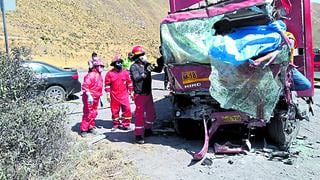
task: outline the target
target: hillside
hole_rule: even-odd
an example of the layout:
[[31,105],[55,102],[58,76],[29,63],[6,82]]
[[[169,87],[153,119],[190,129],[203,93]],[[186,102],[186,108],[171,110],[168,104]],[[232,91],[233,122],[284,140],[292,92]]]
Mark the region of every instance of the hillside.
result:
[[25,45],[33,48],[33,55],[38,59],[44,59],[49,62],[61,66],[86,67],[86,62],[95,50],[107,63],[115,53],[121,53],[124,57],[134,44],[143,44],[149,54],[149,58],[153,59],[158,56],[159,36],[159,22],[167,13],[167,0],[67,0],[39,0],[35,1],[23,0],[17,1],[17,11],[13,12],[7,13],[7,23],[10,40],[10,46]]
[[320,4],[318,3],[312,3],[312,18],[313,34],[313,40],[314,48],[320,48]]
[[[125,56],[134,44],[140,44],[144,45],[149,55],[149,59],[153,60],[158,56],[159,36],[159,21],[167,14],[168,8],[167,0],[67,0],[39,0],[35,1],[25,0],[17,0],[17,11],[7,13],[7,22],[10,47],[22,45],[32,47],[33,53],[35,59],[42,59],[53,64],[66,67],[86,67],[86,63],[92,52],[96,51],[104,60],[107,64],[115,53],[120,53]],[[314,41],[315,47],[320,47],[320,4],[313,3],[312,7],[314,35]],[[0,43],[3,44],[3,39]]]

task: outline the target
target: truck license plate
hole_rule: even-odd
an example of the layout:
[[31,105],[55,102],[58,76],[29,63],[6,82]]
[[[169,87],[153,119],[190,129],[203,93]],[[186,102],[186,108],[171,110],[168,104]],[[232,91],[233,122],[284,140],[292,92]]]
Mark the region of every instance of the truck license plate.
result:
[[226,115],[228,116],[223,116],[223,121],[226,122],[240,122],[241,120],[241,116],[239,115]]
[[198,75],[196,71],[184,71],[186,72],[182,72],[182,82],[183,84],[187,84],[199,82],[204,82],[209,81],[209,77],[198,77]]
[[197,78],[197,74],[196,71],[185,71],[187,72],[182,72],[182,80],[183,84],[187,84],[195,82]]

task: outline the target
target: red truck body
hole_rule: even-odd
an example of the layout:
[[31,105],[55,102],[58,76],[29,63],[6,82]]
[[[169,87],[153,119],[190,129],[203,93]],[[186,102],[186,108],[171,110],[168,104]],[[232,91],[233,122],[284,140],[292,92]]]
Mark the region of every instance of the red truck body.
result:
[[[288,41],[288,37],[284,37],[284,31],[279,32],[285,43],[281,44],[282,55],[276,55],[278,63],[267,62],[269,78],[265,79],[259,77],[266,77],[267,73],[260,76],[260,72],[266,72],[264,68],[258,67],[253,68],[249,62],[241,66],[220,63],[218,57],[235,52],[223,51],[211,59],[207,57],[207,40],[214,36],[214,38],[220,38],[232,32],[232,28],[224,34],[216,34],[220,29],[215,27],[216,23],[215,19],[227,15],[227,22],[233,22],[218,26],[225,31],[229,25],[234,28],[246,26],[256,26],[249,23],[260,20],[264,26],[266,19],[273,22],[280,19],[285,23],[286,29],[294,35],[296,40],[296,47],[294,55],[294,63],[299,71],[305,75],[312,84],[312,88],[304,91],[298,91],[298,96],[311,98],[314,94],[314,55],[312,41],[311,10],[310,0],[278,0],[271,6],[276,15],[268,10],[269,1],[259,0],[170,0],[170,12],[161,23],[161,45],[164,52],[166,67],[165,71],[170,85],[173,109],[173,120],[176,131],[181,133],[181,128],[187,120],[202,121],[205,132],[205,142],[202,150],[194,154],[194,159],[198,160],[203,158],[208,149],[209,140],[221,125],[234,124],[246,124],[248,128],[266,126],[271,139],[278,144],[280,148],[285,150],[289,148],[299,130],[299,120],[307,118],[308,115],[299,113],[298,106],[292,95],[292,66],[290,62],[290,54],[288,50],[292,47]],[[209,46],[220,47],[219,40]],[[243,10],[251,10],[249,14],[243,15]],[[215,34],[207,33],[214,28]],[[205,27],[203,32],[196,28]],[[261,38],[256,43],[261,46]],[[249,35],[259,34],[255,31]],[[269,15],[261,16],[261,12]],[[233,47],[232,43],[225,45]],[[276,84],[281,84],[280,89]]]
[[[312,87],[314,86],[314,67],[320,67],[320,62],[315,62],[314,60],[315,56],[313,51],[312,30],[311,5],[310,0],[282,0],[278,2],[279,6],[285,6],[284,8],[287,12],[287,14],[285,22],[289,31],[293,33],[297,41],[297,45],[296,52],[294,58],[294,62],[298,67],[299,71],[303,73],[310,81],[312,83]],[[170,4],[170,10],[169,15],[173,16],[177,21],[181,20],[185,20],[181,12],[198,3],[202,2],[204,0],[169,0]],[[302,91],[298,92],[298,96],[305,96],[310,97],[314,95],[314,88],[312,88],[306,91]],[[243,0],[243,4],[256,3],[258,1]],[[192,18],[201,17],[200,13],[195,12]],[[224,10],[222,9],[211,11],[214,13],[220,13]],[[210,13],[208,10],[207,12],[209,15]],[[263,0],[260,2],[264,2]]]

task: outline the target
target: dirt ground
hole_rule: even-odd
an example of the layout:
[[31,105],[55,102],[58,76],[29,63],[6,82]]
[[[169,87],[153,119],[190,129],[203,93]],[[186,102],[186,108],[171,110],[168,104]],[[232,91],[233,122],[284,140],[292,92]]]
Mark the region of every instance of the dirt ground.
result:
[[[110,109],[104,94],[103,101],[104,106],[99,108],[99,114],[96,121],[100,135],[87,137],[85,139],[91,146],[97,146],[102,142],[108,142],[109,145],[123,150],[126,154],[127,161],[131,161],[141,179],[228,179],[319,179],[320,175],[320,124],[319,120],[320,114],[320,90],[316,88],[315,92],[313,109],[315,113],[311,118],[309,122],[303,120],[298,138],[291,149],[292,154],[289,159],[281,158],[275,158],[271,160],[268,153],[262,151],[262,149],[265,139],[260,136],[250,138],[252,145],[252,151],[244,154],[228,155],[214,155],[212,143],[206,158],[206,164],[204,161],[196,162],[192,162],[192,153],[201,149],[203,140],[201,138],[195,139],[188,139],[175,135],[171,129],[166,129],[166,131],[146,139],[146,143],[142,145],[135,144],[134,139],[133,132],[118,130],[114,132],[110,131],[112,125]],[[153,92],[157,113],[157,124],[166,124],[170,119],[170,107],[169,102],[166,96],[170,92],[163,90],[162,74],[155,74],[153,77]],[[81,98],[76,100],[68,101],[70,121],[68,129],[77,137],[82,114],[82,107]],[[221,142],[226,142],[235,138],[230,137],[222,132]],[[84,72],[80,74],[80,79],[83,80]],[[268,145],[268,148],[273,146],[266,141]],[[134,105],[132,102],[132,110],[134,110]],[[130,125],[133,129],[134,124]],[[76,94],[80,97],[80,94]]]

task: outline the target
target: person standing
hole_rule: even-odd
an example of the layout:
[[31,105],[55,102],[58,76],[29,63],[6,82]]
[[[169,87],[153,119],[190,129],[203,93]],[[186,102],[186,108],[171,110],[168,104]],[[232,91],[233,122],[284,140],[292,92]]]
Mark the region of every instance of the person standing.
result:
[[[113,124],[111,131],[114,131],[122,125],[122,129],[126,130],[130,129],[130,125],[132,117],[130,105],[129,100],[129,93],[133,98],[133,88],[131,79],[128,71],[123,69],[122,65],[123,61],[119,54],[113,58],[112,62],[110,65],[114,67],[106,73],[105,80],[105,90],[107,94],[107,99],[110,103],[112,116]],[[121,108],[122,115],[120,119],[119,113]]]
[[164,62],[163,51],[162,46],[159,46],[159,50],[160,56],[156,61],[158,66],[161,67],[163,67],[164,73],[164,79],[163,77],[164,85],[164,90],[167,90],[169,81],[168,72],[167,66],[165,66]]
[[124,69],[129,70],[132,64],[133,64],[132,59],[133,55],[132,52],[130,52],[127,54],[127,58],[125,60],[124,58],[123,64],[123,68],[126,68]]
[[292,75],[293,84],[292,89],[294,91],[301,91],[310,89],[312,86],[311,87],[311,83],[297,68],[299,67],[294,64],[294,51],[296,47],[297,49],[297,42],[295,36],[290,32],[287,31],[283,34],[285,34],[289,41],[290,51],[290,60],[291,64],[293,67],[291,71]]
[[104,66],[101,60],[97,60],[93,62],[91,72],[90,72],[84,77],[84,81],[82,85],[82,89],[83,93],[82,96],[83,108],[83,112],[82,121],[80,127],[80,132],[82,137],[85,137],[89,132],[96,133],[95,128],[95,117],[96,119],[98,113],[97,111],[99,102],[102,95],[103,83],[103,81],[101,73],[103,70]]
[[93,52],[91,58],[88,62],[88,72],[91,72],[93,67],[93,64],[94,62],[99,60],[98,55],[97,57],[97,53]]
[[[150,64],[147,60],[145,54],[144,48],[140,45],[137,45],[132,48],[132,52],[133,56],[132,59],[134,62],[130,68],[130,74],[133,82],[134,92],[134,101],[136,106],[135,113],[135,128],[134,132],[136,140],[136,143],[143,144],[144,142],[144,138],[153,134],[152,130],[151,130],[153,122],[156,117],[153,99],[151,86],[152,84],[151,71],[157,72],[161,72],[163,67]],[[144,113],[147,116],[144,120]]]

